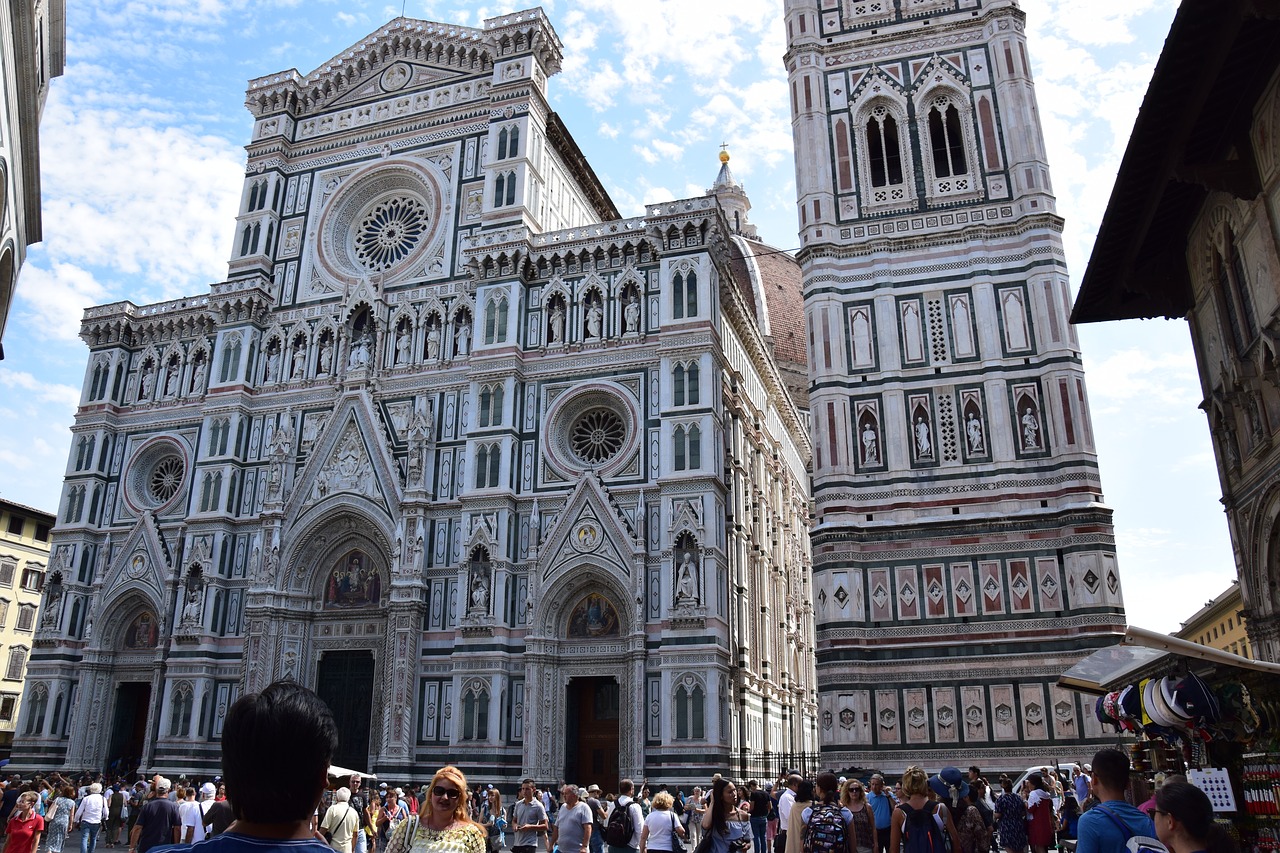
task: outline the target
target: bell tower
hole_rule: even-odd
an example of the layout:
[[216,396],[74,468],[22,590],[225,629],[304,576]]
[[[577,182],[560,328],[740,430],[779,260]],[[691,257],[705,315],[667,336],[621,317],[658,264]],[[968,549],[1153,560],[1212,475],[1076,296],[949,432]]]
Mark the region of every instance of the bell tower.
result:
[[1103,500],[1077,335],[1069,323],[1069,285],[1025,39],[1025,16],[1015,0],[786,0],[785,10],[809,357],[816,524],[812,535],[823,765],[892,766],[925,757],[934,764],[965,760],[991,770],[1022,768],[1103,739],[1087,698],[1056,687],[1057,676],[1087,652],[1112,642],[1126,628],[1110,513]]

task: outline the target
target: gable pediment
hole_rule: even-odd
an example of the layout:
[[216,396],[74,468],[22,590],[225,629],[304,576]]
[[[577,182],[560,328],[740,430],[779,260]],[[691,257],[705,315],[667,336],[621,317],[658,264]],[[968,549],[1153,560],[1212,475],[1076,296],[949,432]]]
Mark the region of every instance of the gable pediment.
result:
[[167,549],[161,538],[153,515],[146,511],[135,524],[104,573],[102,601],[118,600],[127,590],[136,590],[145,593],[158,608],[165,599],[166,578],[169,571],[169,558]]
[[347,496],[365,499],[375,504],[389,516],[400,500],[400,477],[367,404],[365,394],[361,392],[340,402],[314,441],[310,457],[296,481],[286,509],[287,516],[296,519],[312,507],[326,500]]
[[602,481],[592,474],[587,474],[581,480],[546,536],[542,553],[549,556],[542,573],[544,581],[568,566],[586,564],[616,569],[626,576],[631,576],[633,559],[642,552],[642,546],[631,529],[629,521],[623,519],[610,501]]
[[385,66],[369,68],[364,73],[363,79],[358,77],[326,101],[317,104],[318,108],[342,107],[373,102],[394,96],[407,95],[448,83],[462,78],[462,72],[456,69],[444,69],[415,62],[401,60],[392,62]]

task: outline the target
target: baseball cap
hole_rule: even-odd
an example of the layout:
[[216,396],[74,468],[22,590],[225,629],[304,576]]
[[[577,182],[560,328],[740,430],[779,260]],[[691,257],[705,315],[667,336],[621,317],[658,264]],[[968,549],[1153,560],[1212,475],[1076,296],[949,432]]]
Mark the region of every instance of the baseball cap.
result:
[[200,792],[203,797],[213,797],[216,793],[216,786],[211,782],[206,782],[200,787]]

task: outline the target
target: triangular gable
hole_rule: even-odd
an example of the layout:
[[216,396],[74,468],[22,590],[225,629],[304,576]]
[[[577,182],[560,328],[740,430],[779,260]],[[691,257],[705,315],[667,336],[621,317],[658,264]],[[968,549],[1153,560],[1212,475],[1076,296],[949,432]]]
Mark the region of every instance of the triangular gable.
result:
[[630,524],[613,505],[601,480],[591,473],[583,476],[555,522],[547,533],[541,553],[551,555],[544,566],[542,576],[544,582],[557,574],[579,564],[616,568],[628,577],[632,574],[633,560],[642,553],[642,544],[637,542]]
[[960,69],[935,54],[926,62],[920,65],[918,69],[913,62],[912,75],[913,87],[918,90],[927,89],[936,84],[943,83],[949,83],[965,90],[968,86],[968,80]]
[[410,94],[463,76],[456,68],[447,70],[401,59],[366,69],[367,77],[325,104],[326,107],[336,107],[349,106],[391,97]]
[[342,399],[312,447],[311,454],[288,499],[286,517],[297,520],[306,510],[324,501],[344,495],[362,497],[376,504],[389,516],[401,500],[399,474],[382,441],[376,439],[382,434],[372,415],[365,392],[361,391]]
[[130,591],[137,591],[147,597],[159,614],[164,608],[166,579],[170,570],[168,551],[160,536],[154,517],[150,512],[144,512],[122,543],[116,555],[104,573],[101,601],[115,601]]
[[850,93],[849,104],[855,104],[865,99],[881,95],[900,96],[892,99],[897,100],[905,97],[905,89],[895,75],[891,75],[885,72],[896,69],[891,67],[885,68],[877,66],[872,68],[861,77]]

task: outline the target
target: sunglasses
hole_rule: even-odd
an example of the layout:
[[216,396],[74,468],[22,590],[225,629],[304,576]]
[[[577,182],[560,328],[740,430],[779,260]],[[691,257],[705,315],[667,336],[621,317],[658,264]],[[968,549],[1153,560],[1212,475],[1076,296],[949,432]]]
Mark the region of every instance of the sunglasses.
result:
[[451,800],[457,799],[462,795],[458,789],[446,788],[439,785],[435,785],[432,790],[433,795],[439,797]]

